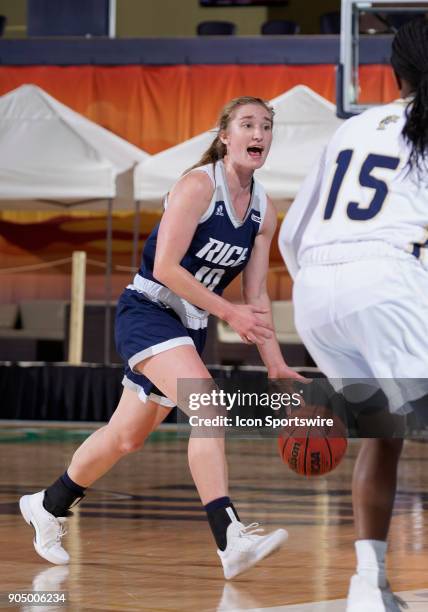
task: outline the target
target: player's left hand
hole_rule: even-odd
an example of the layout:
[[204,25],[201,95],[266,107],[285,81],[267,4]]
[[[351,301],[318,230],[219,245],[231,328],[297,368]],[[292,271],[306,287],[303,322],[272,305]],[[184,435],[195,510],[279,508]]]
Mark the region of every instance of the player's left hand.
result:
[[[285,392],[290,394],[298,393],[300,399],[299,408],[305,407],[305,402],[303,396],[303,391],[297,384],[309,384],[312,380],[304,377],[285,364],[277,368],[268,370],[268,379],[275,382],[271,383],[272,390],[279,392]],[[286,409],[286,415],[290,416],[292,411],[291,407]]]

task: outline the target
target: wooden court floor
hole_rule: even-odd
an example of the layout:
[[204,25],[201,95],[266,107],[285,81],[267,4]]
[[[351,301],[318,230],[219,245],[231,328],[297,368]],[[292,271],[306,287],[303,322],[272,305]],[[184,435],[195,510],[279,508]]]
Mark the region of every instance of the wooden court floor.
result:
[[[319,610],[315,602],[344,599],[354,564],[350,477],[358,443],[352,443],[342,464],[328,477],[309,479],[296,476],[281,463],[274,440],[229,440],[228,451],[232,497],[244,523],[259,521],[267,528],[280,525],[289,530],[289,541],[284,549],[238,579],[225,583],[212,539],[187,467],[186,442],[170,432],[157,434],[142,451],[123,460],[90,491],[69,522],[65,545],[72,557],[69,567],[52,566],[37,556],[32,545],[32,531],[19,515],[17,500],[22,494],[39,490],[55,479],[64,470],[83,433],[55,430],[46,432],[7,428],[0,431],[0,593],[29,590],[67,590],[68,610],[140,610],[150,612],[229,612],[241,610]],[[390,538],[389,575],[394,591],[428,591],[428,444],[407,441],[400,469],[398,494]],[[344,603],[335,603],[321,608],[327,611],[344,610]],[[21,610],[54,610],[62,608],[22,607]],[[428,610],[427,600],[416,610]]]

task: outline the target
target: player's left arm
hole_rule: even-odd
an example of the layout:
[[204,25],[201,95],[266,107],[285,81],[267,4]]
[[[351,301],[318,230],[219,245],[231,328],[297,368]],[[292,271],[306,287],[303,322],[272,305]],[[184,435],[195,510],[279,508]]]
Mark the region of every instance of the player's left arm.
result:
[[324,149],[323,153],[318,163],[314,165],[311,171],[307,176],[300,187],[298,192],[282,223],[278,238],[278,244],[280,251],[291,277],[295,280],[300,267],[298,261],[298,252],[302,241],[303,235],[319,202],[320,193],[326,161],[327,149]]
[[[272,202],[268,199],[263,225],[256,238],[250,259],[244,270],[242,287],[244,302],[267,310],[266,314],[260,316],[273,327],[271,302],[267,290],[267,277],[269,266],[269,257],[271,241],[274,235],[277,223],[277,214]],[[302,380],[306,380],[289,367],[288,367],[282,355],[276,336],[274,334],[270,339],[266,340],[263,345],[257,345],[263,362],[267,368],[269,378],[290,378]]]

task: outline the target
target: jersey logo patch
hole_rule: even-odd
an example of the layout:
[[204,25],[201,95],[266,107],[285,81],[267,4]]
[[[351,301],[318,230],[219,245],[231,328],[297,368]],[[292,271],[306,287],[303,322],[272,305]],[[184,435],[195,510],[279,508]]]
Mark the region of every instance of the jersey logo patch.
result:
[[397,115],[392,115],[385,117],[379,124],[376,130],[385,130],[388,125],[388,124],[395,123],[401,118]]
[[215,214],[219,216],[224,216],[223,207],[223,205],[221,204],[216,208],[216,212]]
[[253,213],[251,216],[251,219],[257,223],[261,224],[261,217]]

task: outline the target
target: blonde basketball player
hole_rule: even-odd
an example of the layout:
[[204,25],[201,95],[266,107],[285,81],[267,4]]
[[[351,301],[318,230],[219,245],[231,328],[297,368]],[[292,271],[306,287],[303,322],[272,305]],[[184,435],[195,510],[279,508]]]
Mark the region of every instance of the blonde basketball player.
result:
[[[276,212],[261,186],[253,177],[254,171],[262,166],[268,154],[272,138],[273,111],[265,102],[257,98],[244,97],[233,100],[222,111],[219,134],[198,164],[176,183],[170,194],[162,220],[147,239],[140,269],[119,300],[116,327],[117,347],[126,364],[123,396],[109,423],[89,437],[75,453],[67,471],[44,491],[21,498],[20,506],[24,519],[35,528],[34,546],[41,556],[53,563],[67,563],[70,557],[61,544],[64,522],[73,503],[84,495],[84,491],[111,468],[123,456],[140,448],[147,437],[176,404],[185,409],[177,395],[177,384],[180,379],[210,380],[210,375],[200,356],[204,347],[208,317],[210,313],[228,322],[246,343],[256,343],[271,378],[301,378],[286,366],[272,329],[271,307],[266,288],[270,244],[276,225]],[[262,536],[256,526],[243,526],[229,496],[223,437],[191,435],[188,449],[189,465],[215,539],[226,578],[232,578],[249,568],[285,542],[287,534],[283,528]],[[232,304],[221,296],[223,289],[243,270],[243,292],[247,304]]]

